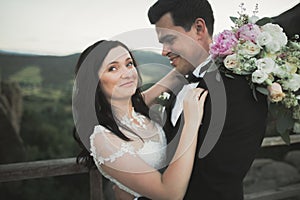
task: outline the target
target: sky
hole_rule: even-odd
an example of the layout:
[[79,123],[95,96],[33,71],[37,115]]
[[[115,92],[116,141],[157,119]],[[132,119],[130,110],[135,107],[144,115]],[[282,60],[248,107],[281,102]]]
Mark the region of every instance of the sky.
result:
[[[157,0],[0,0],[0,50],[49,55],[68,55],[74,53],[82,52],[89,45],[101,39],[111,39],[127,33],[134,32],[145,29],[154,31],[154,26],[149,23],[147,16],[147,9]],[[246,13],[251,14],[257,3],[259,10],[258,17],[275,16],[299,3],[300,0],[232,0],[228,1],[220,0],[209,0],[213,8],[215,17],[215,34],[225,29],[229,29],[232,24],[228,16],[236,16],[241,2],[245,3]],[[147,36],[143,34],[138,34],[141,40],[148,40]]]

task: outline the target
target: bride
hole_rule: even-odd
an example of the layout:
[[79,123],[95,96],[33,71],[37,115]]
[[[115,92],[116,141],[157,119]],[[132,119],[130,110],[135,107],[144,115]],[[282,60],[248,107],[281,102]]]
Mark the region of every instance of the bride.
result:
[[[102,174],[116,184],[122,189],[137,197],[145,196],[151,199],[183,199],[191,173],[194,159],[198,130],[203,114],[203,105],[208,92],[200,88],[193,89],[188,92],[184,101],[184,124],[181,130],[180,139],[170,163],[166,159],[166,150],[167,146],[165,133],[159,123],[149,117],[149,107],[154,100],[167,87],[158,84],[142,93],[139,88],[140,78],[133,56],[127,47],[119,41],[106,41],[102,40],[88,47],[80,56],[76,69],[76,79],[73,97],[73,111],[76,128],[81,141],[90,152],[97,167]],[[176,79],[171,72],[165,79],[169,86],[175,85]],[[157,170],[168,166],[162,174]]]

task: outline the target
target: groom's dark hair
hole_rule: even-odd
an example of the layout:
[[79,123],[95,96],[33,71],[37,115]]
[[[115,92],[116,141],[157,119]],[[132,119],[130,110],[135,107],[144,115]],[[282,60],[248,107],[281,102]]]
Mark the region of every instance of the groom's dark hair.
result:
[[172,17],[174,25],[183,27],[187,31],[189,31],[196,18],[200,18],[204,19],[208,30],[209,35],[212,36],[213,32],[214,20],[213,12],[211,6],[207,0],[159,0],[150,7],[148,13],[148,17],[151,23],[151,24],[155,24],[163,15],[169,12]]

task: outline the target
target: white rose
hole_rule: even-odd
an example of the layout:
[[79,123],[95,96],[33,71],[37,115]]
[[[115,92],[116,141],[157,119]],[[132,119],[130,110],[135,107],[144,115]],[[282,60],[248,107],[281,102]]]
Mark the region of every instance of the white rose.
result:
[[267,32],[261,32],[261,34],[259,34],[256,40],[256,42],[259,46],[263,47],[261,46],[264,46],[272,41],[272,39],[271,35]]
[[298,66],[296,64],[292,64],[287,62],[285,64],[288,71],[293,74],[294,73],[296,73],[298,69]]
[[279,25],[270,23],[268,23],[264,25],[261,27],[262,32],[263,31],[265,31],[270,33],[270,34],[278,32],[282,32],[283,30]]
[[273,73],[275,75],[279,77],[280,78],[288,77],[289,75],[289,73],[285,65],[283,65],[279,66],[281,65],[275,65],[275,67]]
[[249,23],[255,24],[259,19],[260,18],[254,15],[250,17],[249,16],[248,22],[249,20]]
[[[278,42],[279,48],[279,49],[287,44],[287,37],[283,30],[279,25],[275,24],[268,23],[261,27],[262,32],[266,32],[270,34],[272,38],[272,41],[276,41],[277,44]],[[272,46],[274,46],[273,44]]]
[[239,51],[240,54],[244,55],[248,55],[252,57],[258,54],[260,51],[261,50],[259,46],[250,41],[246,41],[241,47],[241,49]]
[[283,32],[279,32],[281,33],[275,33],[273,36],[273,40],[276,40],[280,45],[282,47],[286,45],[288,41],[286,34]]
[[257,60],[256,63],[258,69],[263,71],[267,73],[269,73],[273,72],[275,67],[275,63],[273,59],[269,58],[264,58]]
[[300,123],[295,122],[293,128],[293,132],[296,133],[300,133]]
[[296,91],[300,89],[300,75],[297,74],[293,74],[291,79],[284,81],[283,80],[283,85],[284,89],[288,90],[289,89],[293,91]]
[[229,69],[234,69],[238,67],[238,59],[236,54],[231,54],[233,55],[229,55],[225,58],[223,62],[226,68]]
[[280,50],[281,47],[280,46],[279,42],[278,42],[274,40],[266,44],[266,48],[268,52],[274,53]]
[[267,87],[267,88],[269,92],[269,99],[273,102],[278,102],[282,101],[282,100],[285,96],[285,95],[282,90],[282,88],[280,84],[276,82],[273,83]]
[[260,84],[267,80],[268,78],[268,74],[260,70],[257,70],[253,72],[252,75],[252,82]]

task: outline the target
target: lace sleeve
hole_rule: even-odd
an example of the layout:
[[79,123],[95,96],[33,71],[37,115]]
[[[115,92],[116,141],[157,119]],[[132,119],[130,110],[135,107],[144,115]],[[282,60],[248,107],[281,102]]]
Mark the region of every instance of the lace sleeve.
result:
[[98,166],[103,165],[103,164],[109,167],[119,171],[125,171],[131,173],[144,173],[156,170],[150,165],[141,158],[141,154],[139,153],[140,149],[132,145],[135,143],[132,141],[125,141],[121,139],[102,126],[96,126],[94,133],[90,136],[91,150],[91,154],[94,158],[95,162]]
[[127,142],[121,142],[117,140],[111,132],[102,126],[99,125],[95,127],[94,132],[91,136],[90,138],[91,146],[91,154],[99,165],[103,164],[107,162],[113,162],[118,158],[122,157],[123,155],[127,153],[131,155],[135,155],[134,147]]
[[91,154],[93,157],[96,165],[99,170],[102,174],[104,176],[108,179],[114,183],[120,188],[125,191],[137,197],[142,196],[121,183],[113,177],[108,174],[102,169],[101,165],[104,164],[114,163],[117,160],[126,154],[133,156],[135,155],[134,148],[130,144],[126,143],[121,143],[119,147],[120,148],[118,148],[110,131],[109,131],[100,125],[95,127],[94,132],[91,136],[90,138],[91,146]]

